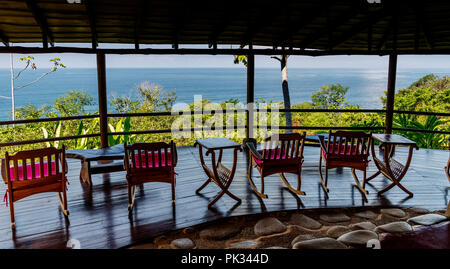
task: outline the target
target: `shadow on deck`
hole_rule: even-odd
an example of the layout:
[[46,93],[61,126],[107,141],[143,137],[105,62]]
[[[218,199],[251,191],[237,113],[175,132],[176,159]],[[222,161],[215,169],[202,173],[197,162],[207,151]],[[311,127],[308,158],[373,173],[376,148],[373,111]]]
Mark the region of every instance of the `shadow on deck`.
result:
[[[93,185],[92,189],[79,182],[80,162],[69,158],[69,184],[68,196],[70,216],[67,222],[60,210],[56,194],[39,194],[15,203],[16,219],[16,232],[10,230],[9,209],[2,205],[0,209],[0,248],[65,248],[68,239],[79,239],[82,248],[118,248],[140,242],[165,231],[178,229],[227,217],[276,211],[324,208],[374,206],[394,207],[410,207],[415,206],[433,210],[441,210],[446,208],[449,197],[450,185],[444,173],[444,167],[448,159],[448,151],[421,149],[415,152],[411,166],[402,182],[415,195],[411,198],[396,186],[381,197],[376,193],[391,183],[381,175],[370,182],[367,188],[369,192],[368,202],[364,202],[361,194],[354,184],[350,169],[330,169],[329,174],[329,199],[325,199],[320,185],[317,167],[319,156],[319,148],[309,147],[305,148],[305,161],[302,174],[302,190],[306,192],[307,196],[298,196],[287,190],[277,174],[266,178],[266,192],[270,198],[263,200],[254,194],[246,178],[247,161],[245,153],[240,154],[235,178],[230,188],[231,192],[242,199],[242,203],[238,205],[226,195],[215,204],[213,210],[208,210],[207,204],[220,190],[213,183],[203,190],[201,195],[195,194],[195,190],[204,182],[205,176],[201,167],[197,148],[181,146],[178,150],[179,160],[177,168],[176,205],[171,204],[170,184],[150,183],[145,185],[143,190],[137,190],[135,206],[131,220],[128,216],[127,203],[127,188],[124,171],[108,174],[93,175]],[[407,153],[406,148],[397,148],[396,159],[405,160]],[[228,164],[232,161],[230,152],[225,151],[223,163]],[[372,161],[369,167],[368,176],[376,171]],[[257,172],[253,171],[255,182],[259,183]],[[0,192],[4,193],[6,187],[1,185]]]

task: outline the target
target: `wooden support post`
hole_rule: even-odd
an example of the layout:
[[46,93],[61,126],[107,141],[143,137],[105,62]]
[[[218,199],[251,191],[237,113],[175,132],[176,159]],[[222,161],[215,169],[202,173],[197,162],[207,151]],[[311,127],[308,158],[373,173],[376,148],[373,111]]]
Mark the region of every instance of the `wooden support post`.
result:
[[248,108],[247,117],[247,121],[246,138],[253,138],[254,134],[254,128],[253,130],[254,124],[253,120],[254,110],[253,112],[254,104],[254,64],[255,66],[254,59],[254,54],[252,53],[247,55],[247,110]]
[[389,134],[392,133],[393,116],[394,104],[395,88],[396,82],[397,60],[397,54],[391,54],[389,57],[389,69],[388,78],[387,93],[386,106],[385,129],[385,133]]
[[107,106],[106,83],[106,77],[105,58],[105,54],[101,52],[97,52],[97,68],[98,90],[99,114],[100,131],[100,135],[101,147],[104,148],[108,147],[108,129]]

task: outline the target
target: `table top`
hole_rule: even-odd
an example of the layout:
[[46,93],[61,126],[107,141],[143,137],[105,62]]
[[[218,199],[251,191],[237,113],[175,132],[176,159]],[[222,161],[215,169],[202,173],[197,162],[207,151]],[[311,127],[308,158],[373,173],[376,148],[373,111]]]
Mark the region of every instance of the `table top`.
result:
[[226,149],[234,148],[238,148],[241,147],[241,144],[235,142],[227,138],[223,137],[220,137],[216,138],[212,138],[200,139],[196,140],[196,143],[209,150]]
[[396,134],[372,134],[372,137],[382,143],[388,144],[403,145],[412,145],[416,146],[416,144],[415,142],[400,135]]
[[123,159],[124,155],[124,144],[119,144],[103,149],[88,149],[70,150],[66,150],[66,158],[73,158],[80,159],[85,161],[106,160]]

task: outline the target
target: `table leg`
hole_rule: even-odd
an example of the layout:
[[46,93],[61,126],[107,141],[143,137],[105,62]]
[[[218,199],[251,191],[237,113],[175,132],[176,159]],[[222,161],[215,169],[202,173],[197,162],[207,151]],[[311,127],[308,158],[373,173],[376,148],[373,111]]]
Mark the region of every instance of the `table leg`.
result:
[[207,167],[204,160],[203,155],[203,150],[201,145],[199,144],[198,143],[199,151],[200,161],[205,173],[208,177],[208,178],[196,191],[197,195],[201,190],[203,190],[212,180],[211,176],[212,177],[211,173]]
[[219,152],[218,159],[216,163],[216,155],[214,151],[209,151],[205,154],[207,155],[211,154],[211,159],[212,171],[207,167],[205,163],[203,158],[201,146],[199,146],[199,150],[201,162],[205,172],[208,176],[208,180],[196,191],[197,193],[205,187],[212,181],[218,186],[221,190],[217,196],[208,204],[208,208],[210,208],[225,194],[232,198],[240,203],[242,200],[233,194],[228,190],[232,182],[236,170],[237,162],[237,152],[241,149],[235,148],[234,153],[233,166],[231,170],[225,167],[221,162],[223,152],[222,148]]
[[[381,194],[385,192],[395,186],[397,186],[405,192],[410,196],[413,196],[413,193],[406,189],[400,182],[402,180],[406,173],[409,168],[412,159],[413,151],[415,147],[411,145],[409,149],[408,159],[404,165],[399,164],[404,167],[403,168],[401,172],[396,176],[393,172],[390,166],[390,164],[392,156],[392,151],[396,149],[395,148],[390,151],[391,152],[385,151],[385,160],[386,172],[385,176],[387,176],[393,183],[384,189],[377,193]],[[394,147],[393,144],[392,147]]]

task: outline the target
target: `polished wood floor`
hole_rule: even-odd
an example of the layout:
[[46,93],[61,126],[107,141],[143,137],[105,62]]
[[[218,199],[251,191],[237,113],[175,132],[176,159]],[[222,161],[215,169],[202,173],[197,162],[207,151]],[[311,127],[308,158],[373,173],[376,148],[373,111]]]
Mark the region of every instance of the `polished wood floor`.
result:
[[[252,191],[246,178],[247,160],[243,152],[239,157],[238,169],[230,191],[242,199],[242,204],[236,205],[234,200],[226,196],[217,202],[213,210],[208,210],[207,204],[219,191],[218,187],[211,184],[203,190],[202,195],[196,195],[195,190],[205,181],[205,176],[201,168],[197,148],[182,147],[178,149],[179,160],[177,168],[176,204],[172,207],[169,183],[150,183],[145,185],[143,190],[137,190],[134,212],[129,219],[127,207],[127,190],[124,172],[94,175],[93,180],[94,185],[91,189],[79,181],[80,162],[69,158],[69,184],[68,194],[70,217],[66,220],[59,208],[57,195],[51,193],[32,196],[16,203],[16,231],[12,232],[10,228],[9,208],[0,205],[0,248],[64,248],[69,239],[79,239],[82,248],[119,248],[140,242],[164,231],[178,229],[227,217],[283,210],[346,207],[375,206],[398,206],[403,207],[418,206],[433,210],[445,209],[449,198],[450,185],[444,173],[444,167],[449,157],[449,151],[420,149],[414,153],[412,165],[402,183],[415,194],[411,199],[396,186],[379,198],[376,192],[389,184],[388,180],[381,176],[373,180],[369,186],[368,202],[364,202],[360,193],[356,188],[349,169],[331,169],[329,175],[330,199],[325,199],[319,184],[319,177],[317,169],[319,148],[311,147],[305,148],[305,160],[302,176],[302,188],[308,195],[299,197],[288,191],[277,176],[266,177],[266,191],[270,198],[263,200],[259,199]],[[396,153],[396,158],[403,161],[406,157],[406,148],[399,148]],[[232,157],[226,154],[223,163],[230,164]],[[371,161],[369,175],[376,171]],[[0,193],[4,193],[5,187],[2,183]],[[260,182],[254,170],[255,182]],[[294,177],[288,177],[295,187]]]

